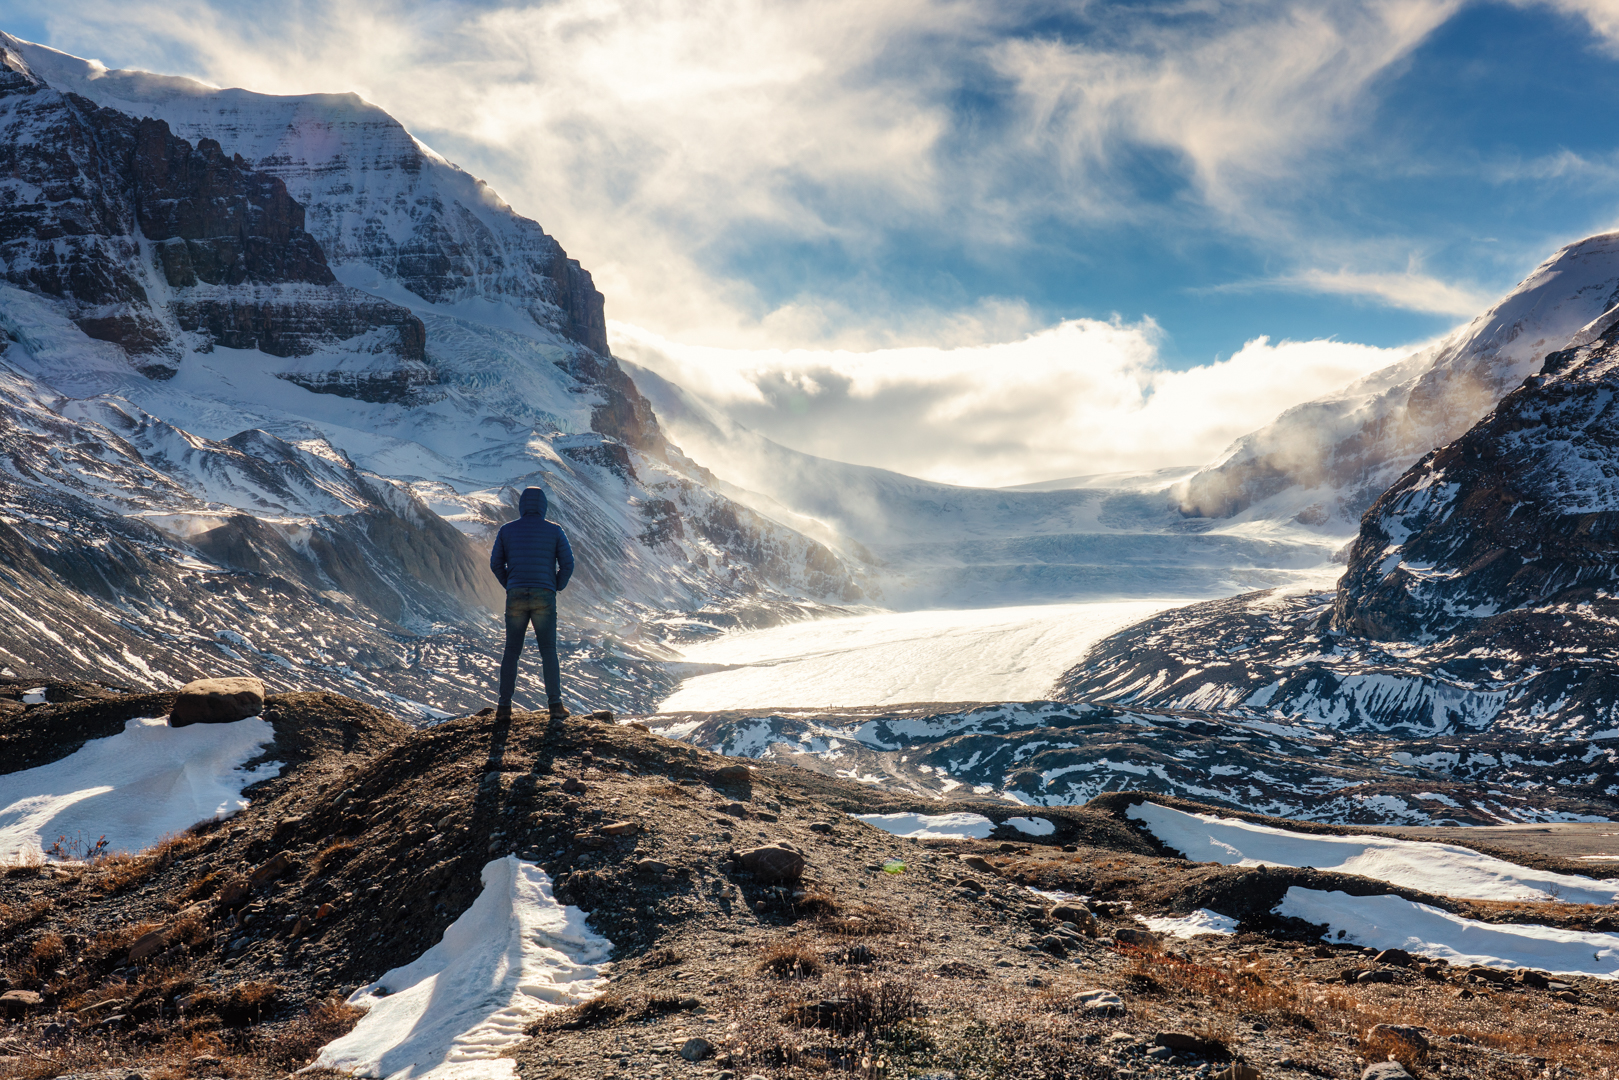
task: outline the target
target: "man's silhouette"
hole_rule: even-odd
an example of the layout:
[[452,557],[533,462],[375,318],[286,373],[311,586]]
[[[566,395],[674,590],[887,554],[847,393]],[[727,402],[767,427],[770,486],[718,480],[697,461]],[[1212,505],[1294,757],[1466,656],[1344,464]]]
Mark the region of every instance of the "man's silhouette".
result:
[[500,673],[497,718],[509,719],[518,663],[529,624],[532,620],[541,655],[543,677],[551,718],[560,719],[571,715],[562,702],[556,633],[557,623],[557,593],[565,588],[575,566],[569,540],[560,526],[546,520],[547,496],[540,487],[525,488],[519,500],[520,517],[502,526],[494,540],[490,562],[492,571],[507,591],[505,614],[506,641]]

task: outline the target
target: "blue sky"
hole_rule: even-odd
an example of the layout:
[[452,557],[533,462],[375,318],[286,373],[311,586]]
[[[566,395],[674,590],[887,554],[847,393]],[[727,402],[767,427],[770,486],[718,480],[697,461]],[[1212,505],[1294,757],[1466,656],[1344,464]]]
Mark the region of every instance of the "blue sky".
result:
[[[1150,348],[1152,372],[1179,372],[1233,357],[1254,339],[1349,342],[1386,349],[1431,339],[1475,315],[1563,243],[1615,226],[1619,205],[1619,16],[1610,0],[1480,3],[1445,0],[1072,3],[1006,0],[550,0],[546,3],[337,1],[273,6],[210,0],[3,1],[4,29],[115,66],[142,67],[275,93],[354,90],[391,111],[434,148],[483,177],[593,270],[616,318],[650,348],[661,342],[741,351],[938,348],[1013,342],[1075,319],[1128,327]],[[1348,371],[1339,355],[1289,393],[1317,393]]]

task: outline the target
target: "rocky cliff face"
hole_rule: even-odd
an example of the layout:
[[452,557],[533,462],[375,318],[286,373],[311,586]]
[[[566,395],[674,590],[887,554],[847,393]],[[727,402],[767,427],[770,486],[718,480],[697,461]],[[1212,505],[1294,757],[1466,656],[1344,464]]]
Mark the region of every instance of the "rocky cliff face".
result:
[[1575,608],[1597,602],[1606,606],[1619,581],[1619,373],[1619,310],[1611,311],[1558,352],[1464,436],[1425,457],[1377,500],[1364,518],[1334,604],[1332,626],[1343,632],[1386,640],[1430,641],[1473,627],[1511,610],[1533,608]]
[[[307,225],[342,282],[407,305],[429,324],[472,312],[468,302],[487,301],[576,347],[559,349],[551,359],[589,400],[588,427],[655,456],[664,456],[668,445],[648,405],[608,351],[603,297],[584,268],[535,222],[518,214],[485,184],[422,145],[392,116],[352,94],[271,96],[142,72],[108,71],[75,57],[0,35],[43,79],[108,107],[165,120],[180,137],[212,141],[283,182],[294,199],[307,208]],[[356,381],[351,372],[337,367],[301,374],[299,383],[317,391],[343,392]],[[461,360],[442,331],[431,350],[435,368],[460,368]],[[451,369],[440,376],[453,384],[458,374]]]
[[1184,515],[1198,517],[1295,517],[1304,524],[1346,531],[1401,473],[1428,451],[1458,438],[1582,327],[1619,301],[1619,234],[1603,234],[1559,250],[1492,309],[1439,344],[1346,388],[1339,394],[1292,408],[1270,425],[1237,441],[1220,461],[1198,472],[1174,493]]
[[1539,736],[1613,737],[1619,725],[1619,484],[1619,308],[1585,326],[1467,433],[1422,458],[1379,497],[1364,518],[1336,592],[1290,596],[1253,594],[1167,612],[1101,643],[1059,683],[1058,695],[1330,725],[1342,729],[1428,734],[1514,730]]
[[227,157],[212,140],[190,145],[157,119],[138,119],[50,87],[32,73],[16,53],[0,46],[0,202],[5,208],[0,243],[6,281],[61,301],[87,336],[119,345],[143,374],[170,377],[184,352],[222,346],[296,357],[365,337],[365,348],[422,368],[425,331],[420,321],[403,308],[337,284],[318,242],[303,229],[304,211],[277,178],[251,170],[240,157]]

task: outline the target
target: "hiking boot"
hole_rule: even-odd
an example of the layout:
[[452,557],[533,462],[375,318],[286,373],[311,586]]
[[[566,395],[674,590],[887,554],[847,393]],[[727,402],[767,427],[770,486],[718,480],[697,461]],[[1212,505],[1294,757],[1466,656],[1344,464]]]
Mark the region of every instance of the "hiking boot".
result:
[[549,715],[551,719],[558,720],[567,718],[572,715],[564,704],[559,701],[550,703],[549,708]]
[[506,721],[510,721],[512,717],[512,706],[509,704],[500,704],[494,711],[494,717],[497,722]]

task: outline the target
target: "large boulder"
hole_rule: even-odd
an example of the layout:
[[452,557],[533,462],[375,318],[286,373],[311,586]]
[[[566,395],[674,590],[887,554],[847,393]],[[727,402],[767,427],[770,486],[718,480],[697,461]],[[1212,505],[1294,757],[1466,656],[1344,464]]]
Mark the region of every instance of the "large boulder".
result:
[[195,680],[182,688],[170,713],[170,727],[178,727],[201,723],[230,723],[261,714],[265,697],[264,684],[259,679],[250,677],[231,677],[227,678]]
[[770,844],[738,853],[735,857],[741,868],[761,881],[769,883],[790,883],[798,881],[803,875],[808,860],[800,853],[781,844]]

